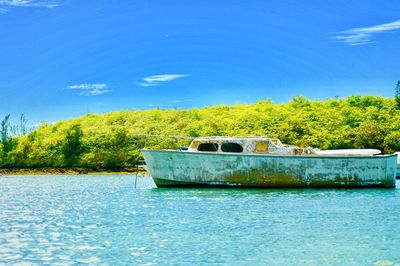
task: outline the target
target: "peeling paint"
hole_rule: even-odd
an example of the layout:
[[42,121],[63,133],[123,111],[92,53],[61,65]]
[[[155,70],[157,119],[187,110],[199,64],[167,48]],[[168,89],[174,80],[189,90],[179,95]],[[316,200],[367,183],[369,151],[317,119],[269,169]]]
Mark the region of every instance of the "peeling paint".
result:
[[[366,155],[359,156],[351,155],[317,155],[312,148],[302,148],[283,144],[278,140],[274,140],[267,138],[231,138],[209,137],[195,139],[187,151],[157,150],[142,150],[145,159],[150,173],[158,187],[197,186],[206,186],[275,187],[379,187],[391,188],[395,186],[395,179],[397,167],[397,155],[380,155],[376,156]],[[237,143],[243,146],[243,153],[225,153],[220,150],[221,143]],[[197,147],[202,143],[218,143],[219,148],[217,152],[198,152]]]
[[395,187],[396,162],[396,155],[389,155],[362,157],[351,157],[301,156],[254,155],[244,154],[230,154],[208,153],[168,151],[142,150],[151,175],[158,186],[177,186],[181,185],[202,186],[233,186],[256,187]]

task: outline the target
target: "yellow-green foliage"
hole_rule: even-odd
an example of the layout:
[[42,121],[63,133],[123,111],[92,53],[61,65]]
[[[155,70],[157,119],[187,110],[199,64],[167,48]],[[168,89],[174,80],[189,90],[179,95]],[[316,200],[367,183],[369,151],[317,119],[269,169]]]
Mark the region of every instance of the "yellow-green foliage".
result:
[[[353,96],[343,99],[330,99],[323,101],[312,101],[302,96],[293,98],[288,104],[275,104],[269,100],[262,100],[255,104],[239,104],[232,106],[219,105],[200,109],[178,110],[115,111],[104,115],[90,114],[78,118],[60,122],[53,125],[43,124],[36,130],[24,136],[13,139],[13,151],[2,155],[2,165],[12,165],[22,167],[30,167],[47,166],[54,167],[77,166],[93,168],[120,168],[131,167],[141,156],[138,150],[142,148],[176,148],[181,145],[187,145],[191,140],[183,139],[178,140],[166,137],[142,137],[137,134],[175,135],[184,136],[264,136],[277,137],[285,143],[306,147],[310,146],[323,149],[360,148],[377,148],[389,153],[400,149],[400,111],[396,109],[395,99],[372,96]],[[74,145],[78,151],[74,152],[67,148],[78,127],[82,134]]]

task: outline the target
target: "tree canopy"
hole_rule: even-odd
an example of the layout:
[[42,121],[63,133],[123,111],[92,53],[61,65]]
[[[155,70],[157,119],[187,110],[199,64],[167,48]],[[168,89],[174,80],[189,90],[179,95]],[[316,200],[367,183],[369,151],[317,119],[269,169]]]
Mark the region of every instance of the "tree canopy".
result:
[[[356,95],[347,98],[320,100],[311,100],[301,96],[295,97],[288,103],[276,104],[269,100],[261,100],[254,104],[221,105],[185,110],[165,109],[122,111],[116,111],[105,114],[88,114],[78,118],[58,122],[54,124],[43,123],[35,130],[24,135],[11,137],[7,131],[8,119],[3,120],[0,145],[0,166],[31,167],[85,167],[95,169],[117,169],[131,167],[141,158],[140,148],[175,148],[189,144],[190,139],[179,139],[167,137],[171,135],[186,136],[266,136],[278,138],[284,143],[305,147],[309,146],[322,149],[365,148],[376,148],[388,153],[400,150],[400,113],[395,99],[375,96],[360,96]],[[161,135],[166,137],[141,136],[141,134]]]

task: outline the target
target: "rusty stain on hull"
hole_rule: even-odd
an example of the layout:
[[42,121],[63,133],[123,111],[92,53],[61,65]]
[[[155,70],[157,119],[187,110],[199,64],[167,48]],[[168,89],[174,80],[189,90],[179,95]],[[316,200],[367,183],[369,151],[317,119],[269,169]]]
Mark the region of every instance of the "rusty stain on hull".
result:
[[395,187],[396,163],[397,155],[365,156],[335,156],[295,155],[247,154],[217,153],[207,152],[184,152],[168,150],[142,150],[143,154],[147,163],[150,173],[158,187],[178,187],[182,186],[189,187],[196,186],[235,187],[261,187],[265,188],[284,187],[342,187],[346,188],[361,187],[381,187],[388,188]]

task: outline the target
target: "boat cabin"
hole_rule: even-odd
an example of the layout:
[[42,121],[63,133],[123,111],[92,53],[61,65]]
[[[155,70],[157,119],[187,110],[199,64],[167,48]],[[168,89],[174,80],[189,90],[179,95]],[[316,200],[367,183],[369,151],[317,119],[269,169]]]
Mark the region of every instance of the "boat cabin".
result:
[[303,149],[296,146],[282,144],[279,139],[264,137],[203,137],[201,138],[197,138],[193,140],[188,149],[189,152],[208,152],[225,153],[270,154],[293,155],[311,154],[311,150],[307,148]]
[[375,156],[381,154],[381,151],[376,149],[349,149],[327,150],[323,150],[315,149],[310,147],[302,148],[292,145],[282,144],[280,140],[275,138],[261,137],[203,137],[199,138],[195,138],[191,143],[188,149],[189,152],[204,152],[227,153],[263,154],[286,155],[307,155],[330,156]]

